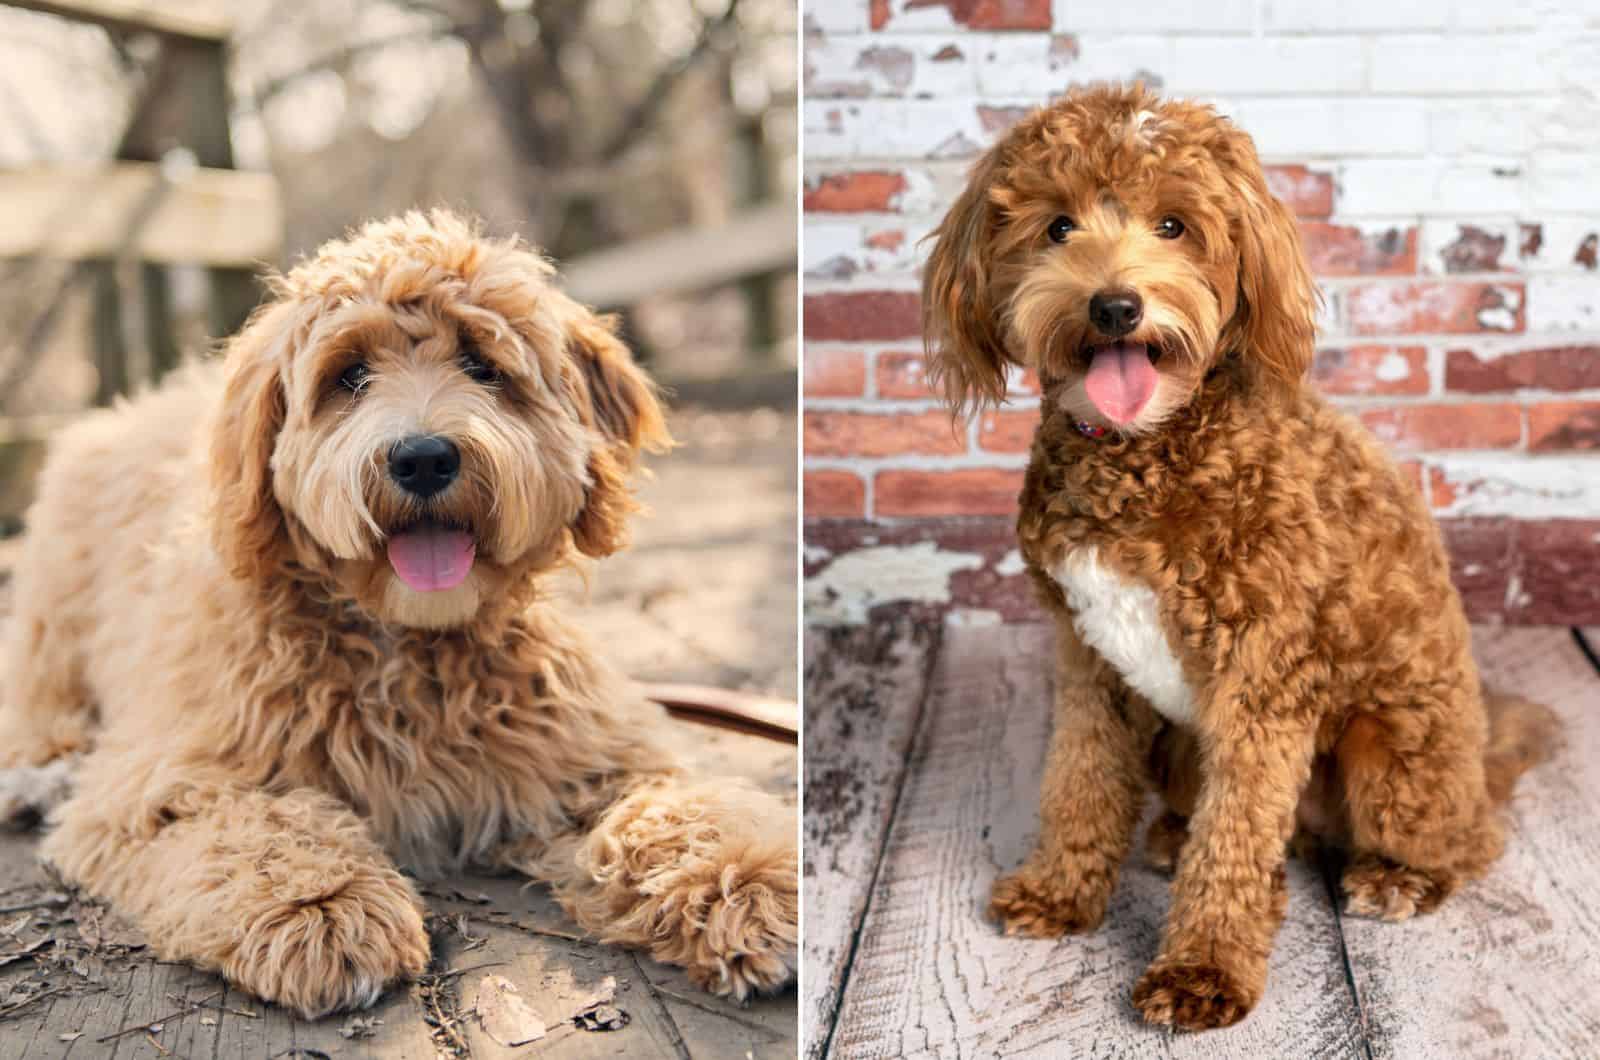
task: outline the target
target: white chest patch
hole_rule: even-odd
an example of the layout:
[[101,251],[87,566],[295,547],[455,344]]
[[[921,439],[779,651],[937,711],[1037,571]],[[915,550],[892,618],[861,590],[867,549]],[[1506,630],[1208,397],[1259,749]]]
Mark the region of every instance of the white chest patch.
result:
[[1173,723],[1188,724],[1194,719],[1194,697],[1162,628],[1156,596],[1147,586],[1128,581],[1098,561],[1097,549],[1091,547],[1070,552],[1051,574],[1064,590],[1078,635],[1114,667],[1129,686],[1141,694],[1159,712]]

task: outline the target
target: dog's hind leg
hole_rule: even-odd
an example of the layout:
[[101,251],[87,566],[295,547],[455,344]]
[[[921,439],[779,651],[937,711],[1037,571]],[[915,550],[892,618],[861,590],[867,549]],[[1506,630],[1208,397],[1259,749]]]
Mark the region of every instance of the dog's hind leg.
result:
[[1468,880],[1481,876],[1504,849],[1504,827],[1498,807],[1509,797],[1516,774],[1546,756],[1555,737],[1553,718],[1542,707],[1491,697],[1487,712],[1478,706],[1476,688],[1463,687],[1444,697],[1425,697],[1426,709],[1385,714],[1359,713],[1347,726],[1335,750],[1350,825],[1352,857],[1341,881],[1350,913],[1397,921],[1432,910]]
[[627,794],[600,814],[585,831],[571,832],[547,843],[512,844],[497,854],[497,861],[550,883],[557,899],[582,927],[607,942],[646,949],[656,960],[684,967],[695,984],[713,993],[743,999],[754,992],[777,990],[794,977],[798,939],[798,864],[795,812],[774,797],[734,780],[688,780],[668,775],[636,782]]

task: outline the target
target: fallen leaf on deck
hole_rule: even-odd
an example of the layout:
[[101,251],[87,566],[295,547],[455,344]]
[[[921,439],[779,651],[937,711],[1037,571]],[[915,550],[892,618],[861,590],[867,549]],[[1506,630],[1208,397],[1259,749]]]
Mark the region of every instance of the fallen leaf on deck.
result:
[[594,1032],[613,1031],[622,1029],[631,1022],[631,1018],[627,1012],[609,1004],[602,1004],[577,1016],[574,1021],[582,1030]]
[[199,1021],[202,1026],[208,1026],[206,1027],[216,1026],[218,1021],[213,1017],[207,1016],[203,1016]]
[[491,974],[483,976],[479,981],[474,1008],[485,1032],[495,1041],[503,1046],[512,1047],[529,1043],[544,1037],[547,1029],[543,1021],[523,999],[515,985],[503,977]]
[[64,1042],[74,1042],[83,1036],[83,1032],[79,1032],[63,1033],[58,1035],[58,1040]]
[[0,953],[0,968],[17,960],[27,959],[54,941],[50,937],[43,937],[18,950],[4,953]]
[[383,1021],[375,1017],[365,1016],[350,1016],[339,1030],[340,1037],[347,1039],[356,1039],[371,1038],[376,1036],[376,1027],[382,1025]]

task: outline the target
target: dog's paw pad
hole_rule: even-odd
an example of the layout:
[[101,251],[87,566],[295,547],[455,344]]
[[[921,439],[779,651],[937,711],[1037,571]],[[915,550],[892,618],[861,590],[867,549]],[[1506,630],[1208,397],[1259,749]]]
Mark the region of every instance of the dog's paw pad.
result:
[[1147,1022],[1194,1031],[1230,1026],[1247,1016],[1260,992],[1245,989],[1236,977],[1224,969],[1207,964],[1158,964],[1147,971],[1134,989],[1133,1003]]
[[1025,870],[997,880],[991,891],[988,916],[999,923],[1006,935],[1045,938],[1093,931],[1102,922],[1109,895],[1100,893],[1100,889],[1072,888],[1037,879]]
[[1349,915],[1396,922],[1433,911],[1455,888],[1455,880],[1447,874],[1436,874],[1372,856],[1364,856],[1357,859],[1345,872],[1342,879],[1342,888],[1346,898],[1344,911]]
[[35,827],[45,819],[51,811],[71,796],[75,759],[60,758],[41,766],[20,766],[0,770],[0,830],[22,831]]

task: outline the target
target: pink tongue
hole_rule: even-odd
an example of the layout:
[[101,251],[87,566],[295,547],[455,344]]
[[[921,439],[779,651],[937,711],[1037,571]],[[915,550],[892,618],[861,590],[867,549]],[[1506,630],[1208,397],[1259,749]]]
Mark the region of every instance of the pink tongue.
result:
[[418,528],[390,537],[387,548],[388,558],[397,576],[412,589],[421,592],[449,589],[459,585],[471,570],[475,554],[475,544],[471,535],[465,532],[433,528]]
[[1139,343],[1119,343],[1102,348],[1095,353],[1085,382],[1086,393],[1097,409],[1116,424],[1123,425],[1134,419],[1153,394],[1158,378],[1156,370],[1149,360],[1146,345]]

